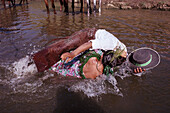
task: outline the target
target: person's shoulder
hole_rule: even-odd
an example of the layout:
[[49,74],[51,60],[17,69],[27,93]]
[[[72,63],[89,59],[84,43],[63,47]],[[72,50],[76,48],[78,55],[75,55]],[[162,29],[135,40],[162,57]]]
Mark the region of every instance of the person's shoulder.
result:
[[95,32],[108,32],[104,29],[99,29]]
[[111,34],[106,30],[104,29],[99,29],[97,30],[95,35],[100,36]]

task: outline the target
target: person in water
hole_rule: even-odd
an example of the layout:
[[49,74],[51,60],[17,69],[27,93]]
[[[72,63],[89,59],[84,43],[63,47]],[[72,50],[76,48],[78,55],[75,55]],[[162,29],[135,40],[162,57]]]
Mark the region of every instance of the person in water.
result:
[[[127,49],[125,45],[117,39],[114,35],[103,29],[88,28],[77,32],[70,36],[60,40],[41,51],[33,55],[33,58],[39,72],[43,71],[50,68],[50,70],[51,70],[65,76],[75,76],[79,78],[90,78],[94,79],[98,76],[102,74],[112,73],[113,71],[113,67],[115,67],[121,65],[125,60],[126,62],[127,54]],[[135,73],[139,73],[146,70],[140,66],[133,68],[133,69]],[[67,52],[71,50],[73,51],[69,52]],[[61,55],[61,59],[60,61],[60,57]]]

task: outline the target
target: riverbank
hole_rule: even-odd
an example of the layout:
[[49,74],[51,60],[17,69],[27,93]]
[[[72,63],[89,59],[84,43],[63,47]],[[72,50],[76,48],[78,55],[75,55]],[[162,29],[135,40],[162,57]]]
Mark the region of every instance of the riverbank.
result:
[[125,9],[123,10],[130,9],[155,9],[159,10],[170,11],[170,1],[168,0],[102,0],[102,3],[106,5],[107,8],[120,9]]

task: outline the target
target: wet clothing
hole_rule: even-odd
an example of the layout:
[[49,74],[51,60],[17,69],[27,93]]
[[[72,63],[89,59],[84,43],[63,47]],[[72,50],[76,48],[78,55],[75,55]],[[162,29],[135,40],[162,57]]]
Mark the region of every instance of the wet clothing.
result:
[[95,39],[90,40],[92,43],[92,49],[96,49],[111,50],[115,50],[115,52],[117,48],[118,48],[122,50],[125,50],[127,53],[127,49],[126,46],[115,37],[115,36],[104,29],[100,29],[96,31],[95,35]]
[[71,61],[67,63],[65,63],[65,62],[61,60],[52,66],[50,69],[51,70],[58,73],[59,74],[63,75],[64,76],[73,76],[78,78],[82,78],[84,79],[86,78],[83,72],[83,68],[84,66],[88,61],[91,57],[96,57],[99,61],[101,57],[101,55],[104,53],[100,50],[96,50],[92,51],[87,50],[76,57]]

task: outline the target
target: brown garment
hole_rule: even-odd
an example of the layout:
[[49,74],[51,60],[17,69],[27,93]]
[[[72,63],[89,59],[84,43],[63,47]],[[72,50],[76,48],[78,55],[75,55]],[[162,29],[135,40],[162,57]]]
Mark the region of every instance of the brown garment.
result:
[[60,57],[62,53],[69,51],[72,49],[74,49],[87,42],[90,40],[95,38],[95,34],[97,30],[98,29],[92,28],[87,28],[82,30],[81,30],[77,32],[76,32],[70,36],[66,37],[65,38],[58,41],[52,44],[46,48],[34,54],[33,57],[34,63],[35,63],[38,70],[38,72],[42,72],[47,69],[48,69],[58,61],[60,60]]

